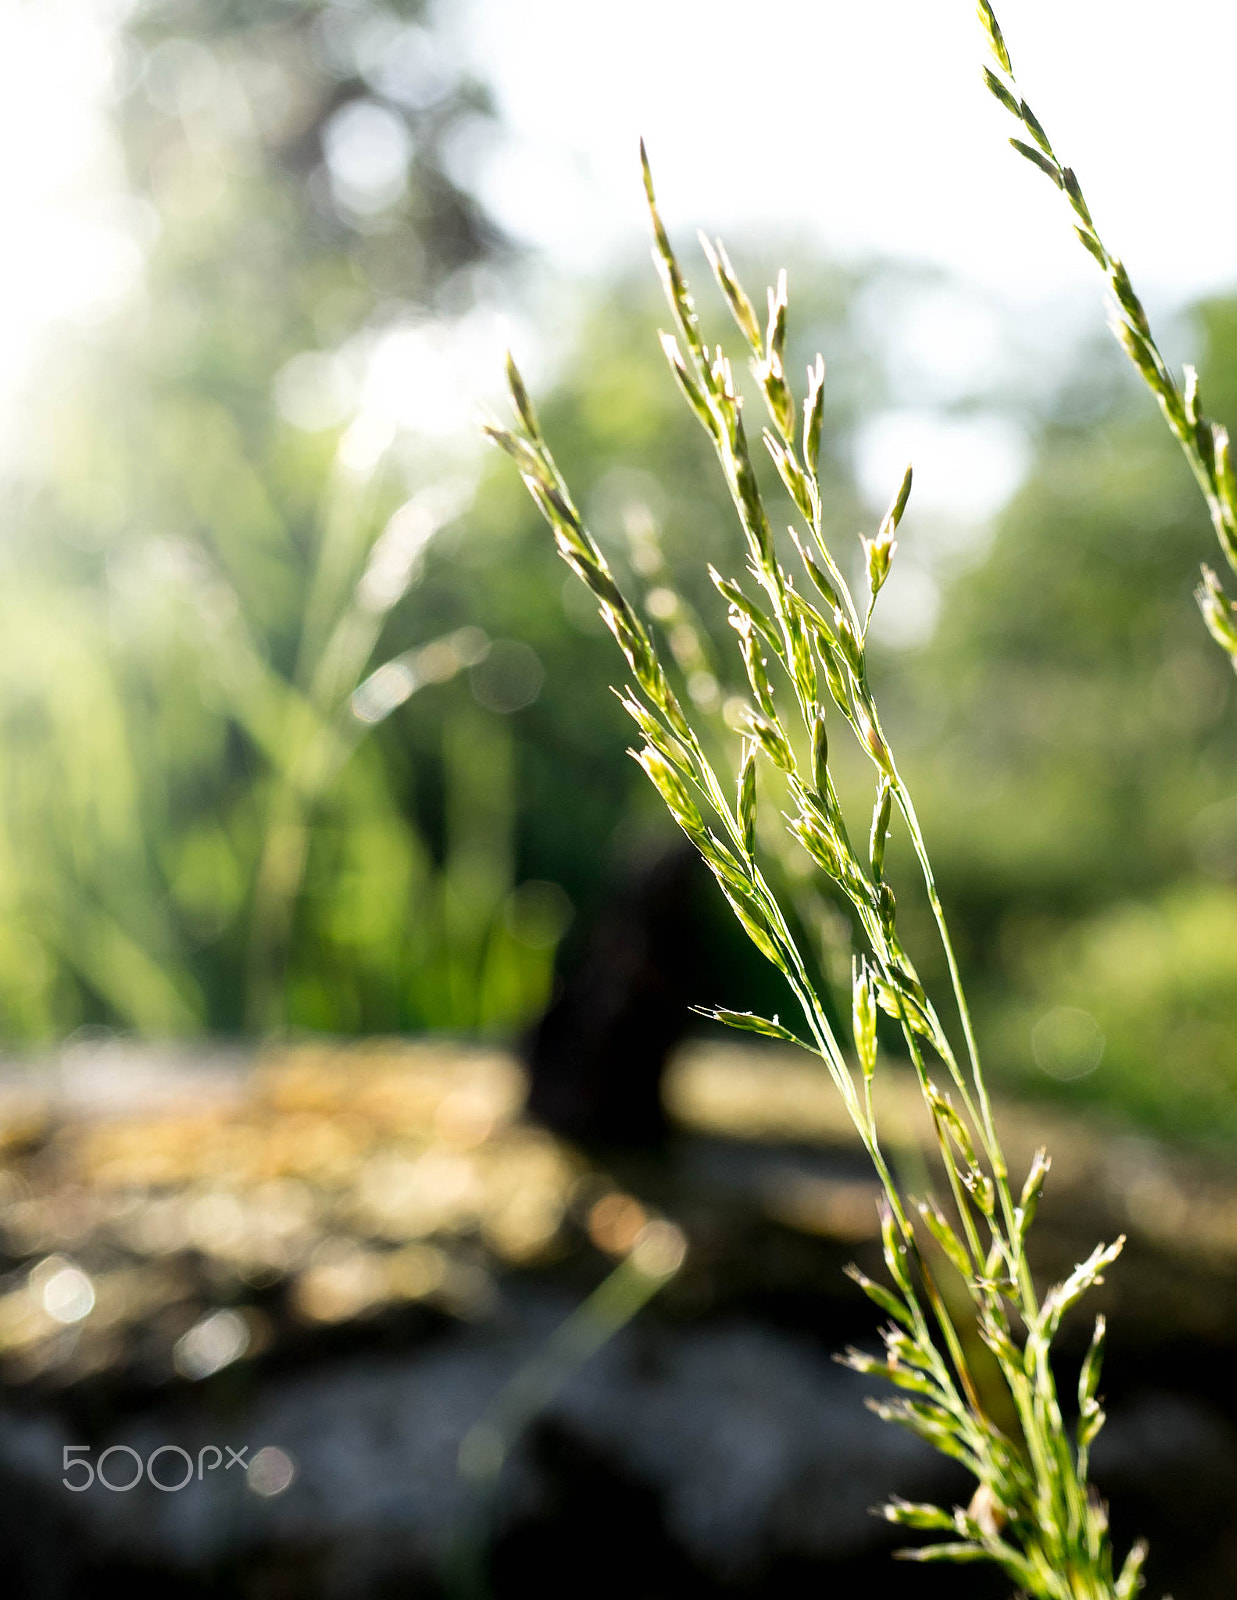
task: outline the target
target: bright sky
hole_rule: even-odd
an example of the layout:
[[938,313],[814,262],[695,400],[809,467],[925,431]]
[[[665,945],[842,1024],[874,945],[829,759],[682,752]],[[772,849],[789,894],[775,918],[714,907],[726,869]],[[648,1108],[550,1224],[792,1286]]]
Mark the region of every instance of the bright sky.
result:
[[[106,140],[101,110],[113,67],[107,18],[117,0],[8,0],[0,9],[0,211],[5,241],[0,257],[0,425],[7,433],[18,394],[50,326],[97,319],[134,286],[140,276],[141,254],[132,225],[133,217],[120,189],[118,169]],[[0,458],[8,452],[0,438]]]
[[[971,0],[498,0],[439,0],[439,14],[495,94],[505,140],[476,166],[485,202],[512,231],[542,250],[552,272],[587,272],[646,246],[635,142],[647,138],[667,219],[689,250],[696,224],[728,234],[806,232],[834,255],[894,254],[939,263],[964,280],[961,294],[940,297],[899,334],[911,361],[964,385],[990,357],[996,335],[991,299],[1002,302],[1024,340],[1060,341],[1063,323],[1099,327],[1098,276],[1072,234],[1061,196],[1004,144],[1012,123],[981,86],[982,40]],[[1001,0],[999,11],[1024,92],[1083,181],[1099,226],[1154,306],[1179,304],[1202,290],[1237,282],[1237,228],[1231,202],[1233,63],[1237,61],[1237,4],[1214,0]],[[49,328],[103,316],[139,277],[142,216],[122,199],[102,110],[112,70],[108,20],[126,0],[8,0],[0,9],[0,192],[9,247],[0,254],[0,429],[8,436],[21,388]],[[995,436],[992,419],[950,427],[910,409],[876,418],[859,443],[858,468],[874,494],[915,455],[919,505],[981,520],[1018,480],[1019,440]],[[496,371],[503,328],[492,317],[463,353],[448,337],[438,366],[461,377],[460,405],[436,411],[470,422]],[[378,364],[378,391],[402,389],[394,425],[420,425],[407,380]]]
[[[634,152],[640,133],[648,140],[668,221],[731,230],[803,223],[836,253],[876,251],[926,257],[1027,299],[1086,280],[1088,263],[1072,238],[1055,191],[1004,145],[1013,123],[983,89],[978,72],[985,54],[972,0],[627,0],[620,6],[557,0],[465,0],[450,11],[467,40],[480,75],[494,85],[512,143],[488,176],[486,198],[508,223],[567,263],[591,267],[644,230]],[[1085,184],[1097,219],[1138,278],[1175,299],[1237,278],[1237,227],[1230,204],[1237,5],[1219,0],[999,0],[998,9],[1023,92]]]
[[[1062,196],[1005,143],[1016,126],[981,84],[985,47],[972,0],[628,0],[617,6],[562,0],[466,0],[451,13],[481,77],[493,86],[507,139],[482,172],[482,194],[495,216],[566,270],[586,272],[644,247],[647,233],[635,151],[639,135],[647,139],[665,219],[690,254],[696,225],[728,235],[807,233],[833,256],[895,255],[939,264],[961,281],[873,334],[899,351],[907,403],[872,419],[856,440],[856,472],[873,504],[881,504],[913,458],[920,533],[906,548],[881,608],[891,635],[906,645],[932,631],[939,559],[983,534],[984,523],[1016,487],[1028,458],[1025,438],[1002,418],[944,419],[913,394],[963,392],[1009,360],[1011,338],[1038,368],[1074,336],[1103,327],[1099,273],[1074,237]],[[1147,302],[1161,313],[1209,289],[1237,285],[1237,224],[1230,201],[1237,7],[1227,0],[998,0],[997,7],[1022,89],[1061,153],[1078,171],[1104,238],[1124,258]]]

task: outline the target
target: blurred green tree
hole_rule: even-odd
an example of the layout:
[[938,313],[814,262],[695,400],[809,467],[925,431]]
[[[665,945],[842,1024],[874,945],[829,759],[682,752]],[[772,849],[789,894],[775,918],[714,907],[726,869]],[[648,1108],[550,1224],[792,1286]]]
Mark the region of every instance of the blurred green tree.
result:
[[[1230,1135],[1237,1129],[1232,1039],[1237,1036],[1237,759],[1231,734],[1233,672],[1199,625],[1192,591],[1210,537],[1187,469],[1138,385],[1098,339],[1039,424],[1035,458],[1021,491],[999,520],[987,559],[952,584],[941,628],[918,664],[918,712],[934,735],[918,752],[925,819],[960,924],[994,1064],[1031,1092],[1067,1082],[1069,1094],[1108,1102],[1163,1128]],[[1190,313],[1205,391],[1220,415],[1237,413],[1237,299],[1216,297]]]

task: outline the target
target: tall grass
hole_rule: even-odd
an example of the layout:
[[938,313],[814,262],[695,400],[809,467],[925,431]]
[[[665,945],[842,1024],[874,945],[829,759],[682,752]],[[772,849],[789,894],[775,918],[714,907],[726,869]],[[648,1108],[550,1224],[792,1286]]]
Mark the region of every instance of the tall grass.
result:
[[[400,501],[390,472],[302,458],[308,523],[301,548],[285,528],[267,563],[229,565],[208,541],[220,523],[243,519],[236,501],[247,463],[241,445],[220,428],[215,498],[201,515],[201,537],[131,537],[94,570],[40,574],[50,538],[14,556],[0,610],[0,729],[9,757],[0,793],[0,1027],[9,1041],[46,1042],[88,1023],[163,1037],[248,1028],[260,1034],[289,1025],[337,1032],[402,1028],[510,1034],[546,1003],[560,921],[516,875],[517,800],[511,719],[475,703],[467,676],[489,647],[478,627],[450,629],[417,585],[427,547],[459,507],[438,490]],[[417,766],[430,769],[429,804],[373,733],[393,713],[442,729],[441,744],[423,731]],[[384,641],[417,642],[384,660]],[[276,601],[288,620],[270,622]]]
[[[746,541],[744,574],[709,573],[727,608],[751,697],[730,718],[737,745],[728,771],[699,709],[680,691],[683,669],[623,593],[560,474],[514,362],[508,372],[518,428],[488,430],[515,462],[565,561],[590,591],[631,672],[620,698],[641,735],[632,753],[708,867],[749,938],[786,980],[802,1026],[718,1007],[707,1014],[734,1027],[797,1044],[816,1055],[832,1079],[880,1181],[885,1283],[854,1276],[887,1318],[882,1358],[852,1350],[845,1359],[899,1391],[873,1407],[968,1468],[976,1487],[965,1508],[890,1502],[883,1515],[904,1527],[946,1536],[903,1552],[915,1561],[991,1561],[1036,1600],[1128,1600],[1141,1587],[1146,1548],[1140,1541],[1117,1559],[1103,1504],[1089,1480],[1090,1448],[1105,1419],[1098,1392],[1105,1328],[1100,1316],[1071,1401],[1059,1392],[1053,1349],[1063,1320],[1120,1254],[1122,1240],[1099,1246],[1062,1282],[1043,1288],[1033,1274],[1029,1241],[1050,1161],[1042,1150],[1020,1182],[1008,1169],[931,856],[868,675],[868,628],[895,555],[913,479],[909,467],[874,535],[862,538],[863,583],[857,593],[845,576],[852,561],[831,539],[819,476],[825,363],[818,355],[800,402],[783,368],[789,299],[783,273],[759,318],[720,244],[701,240],[718,289],[740,333],[768,420],[760,435],[796,515],[785,538],[776,534],[745,426],[743,401],[730,357],[705,345],[691,291],[658,213],[649,166],[641,151],[656,261],[676,331],[660,336],[673,377],[713,447]],[[1203,415],[1192,370],[1179,385],[1164,362],[1126,270],[1101,241],[1078,182],[1017,90],[1008,53],[990,4],[978,7],[995,63],[984,76],[1026,135],[1011,142],[1067,195],[1080,239],[1105,273],[1113,299],[1113,329],[1155,395],[1199,482],[1225,557],[1237,571],[1237,494],[1226,431]],[[777,809],[784,832],[849,904],[859,933],[851,983],[851,1039],[844,1040],[768,868],[780,852],[757,817]],[[936,1132],[946,1190],[919,1197],[909,1194],[887,1157],[872,1090],[882,1057],[878,1013],[895,1023]],[[885,867],[892,830],[903,830],[917,862],[949,978],[948,1004],[926,991],[899,921],[897,897]],[[830,752],[839,738],[852,738],[871,764],[871,820],[843,815]],[[1208,628],[1237,665],[1237,612],[1207,567],[1198,597]],[[1000,1373],[997,1393],[974,1359],[976,1334]]]

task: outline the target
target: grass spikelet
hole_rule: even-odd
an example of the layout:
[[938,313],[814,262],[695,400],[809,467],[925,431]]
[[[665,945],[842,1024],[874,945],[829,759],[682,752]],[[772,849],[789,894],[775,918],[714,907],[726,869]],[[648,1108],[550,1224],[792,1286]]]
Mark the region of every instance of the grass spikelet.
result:
[[[971,1505],[950,1511],[892,1500],[883,1514],[905,1526],[955,1536],[905,1553],[909,1560],[994,1562],[1033,1600],[1120,1600],[1133,1594],[1142,1558],[1134,1551],[1116,1581],[1106,1515],[1086,1479],[1087,1449],[1103,1418],[1096,1398],[1102,1323],[1080,1385],[1081,1427],[1075,1452],[1066,1440],[1051,1351],[1062,1320],[1115,1260],[1122,1243],[1100,1247],[1041,1301],[1026,1248],[1048,1163],[1040,1153],[1018,1198],[1014,1198],[948,926],[913,801],[882,725],[867,666],[867,624],[886,578],[913,485],[908,467],[874,538],[865,540],[869,596],[862,618],[825,526],[818,477],[825,363],[816,359],[799,413],[783,368],[789,297],[784,273],[770,292],[764,334],[721,244],[705,244],[712,275],[749,349],[771,421],[763,440],[807,527],[807,537],[789,530],[799,571],[783,568],[750,456],[730,361],[721,350],[707,363],[685,277],[657,210],[649,165],[641,152],[656,261],[679,335],[662,339],[675,379],[713,446],[743,535],[758,602],[736,578],[708,569],[725,602],[753,700],[730,722],[743,736],[735,771],[718,772],[716,736],[687,715],[651,632],[621,592],[562,481],[513,366],[513,405],[523,432],[492,434],[514,460],[573,571],[586,583],[629,662],[636,682],[620,698],[643,735],[636,758],[704,860],[748,937],[782,975],[807,1027],[803,1041],[777,1020],[717,1007],[704,1012],[719,1022],[811,1049],[834,1082],[881,1184],[880,1230],[888,1283],[851,1271],[857,1285],[888,1317],[884,1361],[852,1351],[846,1363],[894,1386],[898,1399],[872,1401],[877,1413],[909,1429],[974,1474]],[[786,796],[785,832],[849,901],[858,933],[848,1042],[835,1032],[836,1015],[762,869],[767,841],[757,828],[758,762],[764,758]],[[936,1126],[948,1197],[911,1203],[886,1160],[871,1087],[879,1069],[877,1009],[894,1020]],[[903,943],[894,888],[886,877],[886,843],[896,815],[909,837],[943,950],[962,1038],[952,1040]],[[830,699],[875,770],[867,861],[858,858],[834,787],[826,704]],[[932,1275],[945,1264],[970,1300],[969,1318],[997,1364],[1014,1433],[998,1427],[985,1407],[955,1315]],[[1065,190],[1081,227],[1091,229],[1086,205],[1030,108],[989,69],[989,87],[1030,137],[1018,147]],[[1174,404],[1226,507],[1235,499],[1227,436],[1205,423],[1193,387]],[[1163,366],[1128,278],[1099,243],[1124,339],[1159,382]],[[1237,642],[1237,620],[1212,573],[1207,573],[1203,606],[1213,632]],[[980,11],[997,64],[1011,77],[1008,53],[991,7],[981,0]]]
[[[994,11],[988,0],[979,0],[979,18],[1007,82],[985,67],[985,80],[990,91],[1030,137],[1032,144],[1014,136],[1009,143],[1065,193],[1075,217],[1074,233],[1104,273],[1112,303],[1108,325],[1158,403],[1189,464],[1202,493],[1218,541],[1230,568],[1237,574],[1237,504],[1225,431],[1205,417],[1198,405],[1196,385],[1187,367],[1180,384],[1161,354],[1145,310],[1120,259],[1112,255],[1098,234],[1075,172],[1061,163],[1042,124],[1018,94],[1011,64]],[[1237,669],[1237,629],[1233,625],[1233,610],[1213,572],[1204,567],[1198,599],[1206,627]]]

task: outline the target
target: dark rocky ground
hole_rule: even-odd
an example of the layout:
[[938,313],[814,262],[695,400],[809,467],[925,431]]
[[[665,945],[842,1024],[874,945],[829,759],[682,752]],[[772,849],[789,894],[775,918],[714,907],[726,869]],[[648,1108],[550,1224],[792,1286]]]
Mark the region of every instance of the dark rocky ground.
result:
[[[62,1600],[103,1594],[322,1597],[578,1593],[616,1597],[796,1595],[1007,1596],[1008,1584],[976,1570],[893,1566],[894,1531],[868,1513],[888,1492],[951,1501],[970,1492],[912,1438],[876,1420],[862,1405],[873,1384],[835,1365],[833,1351],[874,1335],[867,1306],[840,1270],[849,1259],[878,1274],[873,1189],[825,1085],[792,1053],[696,1048],[679,1055],[665,1086],[672,1130],[663,1150],[588,1157],[519,1119],[523,1079],[508,1057],[452,1045],[302,1046],[259,1058],[161,1058],[116,1044],[81,1045],[37,1079],[11,1073],[1,1098],[0,1531],[8,1594]],[[1002,1118],[1015,1167],[1043,1137],[1057,1160],[1037,1228],[1044,1276],[1065,1271],[1100,1239],[1125,1230],[1131,1243],[1092,1307],[1110,1313],[1109,1422],[1094,1457],[1120,1542],[1144,1532],[1154,1541],[1149,1593],[1190,1600],[1231,1600],[1237,1572],[1237,1172],[1214,1161],[1007,1107]],[[679,1274],[588,1363],[554,1362],[552,1335],[656,1217],[673,1219],[689,1246]],[[519,1373],[556,1389],[495,1470],[458,1471],[460,1445]],[[119,1485],[165,1444],[188,1453],[196,1474],[181,1490],[63,1486],[65,1446],[98,1465]],[[885,1111],[908,1182],[931,1177],[913,1092],[892,1081]],[[244,1449],[249,1468],[210,1467],[212,1445]],[[165,1451],[154,1475],[174,1484],[186,1457]],[[1079,1358],[1090,1324],[1078,1321],[1063,1359]]]

